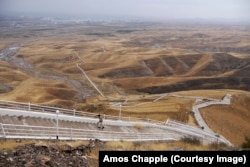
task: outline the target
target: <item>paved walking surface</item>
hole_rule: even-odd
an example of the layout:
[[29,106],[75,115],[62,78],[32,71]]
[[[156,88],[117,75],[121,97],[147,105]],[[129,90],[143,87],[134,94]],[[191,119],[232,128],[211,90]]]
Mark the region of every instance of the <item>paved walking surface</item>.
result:
[[[0,115],[4,116],[17,117],[27,117],[43,119],[49,119],[67,122],[77,122],[83,124],[88,124],[92,126],[85,126],[84,129],[87,130],[91,130],[92,137],[101,139],[106,140],[119,140],[127,139],[124,136],[128,137],[127,140],[153,140],[180,140],[182,137],[187,136],[196,137],[201,139],[206,142],[215,142],[215,140],[219,140],[227,144],[231,145],[232,144],[222,137],[218,138],[217,134],[213,132],[205,122],[199,113],[199,109],[210,105],[219,104],[230,104],[231,96],[227,95],[221,100],[215,100],[203,103],[193,106],[192,110],[194,113],[198,123],[200,127],[203,127],[203,129],[194,127],[178,122],[171,120],[167,121],[165,125],[147,122],[137,121],[134,122],[130,121],[118,120],[114,120],[104,119],[104,123],[105,129],[101,131],[96,128],[96,123],[98,122],[98,118],[90,117],[82,117],[69,115],[65,114],[47,113],[30,111],[4,108],[0,108]],[[143,130],[137,129],[136,128],[138,125],[142,127]],[[111,134],[112,132],[116,132],[111,135],[107,136],[107,134]],[[31,128],[36,128],[33,124]],[[56,124],[53,126],[55,131]],[[94,126],[94,129],[88,128]],[[90,131],[86,132],[90,134]],[[72,134],[72,127],[71,132]]]

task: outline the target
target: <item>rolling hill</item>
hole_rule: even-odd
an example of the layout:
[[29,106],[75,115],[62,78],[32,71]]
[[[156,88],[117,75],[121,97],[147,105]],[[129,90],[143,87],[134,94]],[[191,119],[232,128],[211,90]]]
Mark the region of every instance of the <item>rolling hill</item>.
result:
[[[75,108],[92,112],[117,115],[119,108],[110,107],[110,102],[121,102],[128,105],[133,105],[153,101],[152,97],[156,94],[170,93],[195,95],[203,97],[222,98],[226,93],[231,92],[235,100],[231,107],[217,106],[204,109],[203,114],[210,126],[229,138],[235,138],[234,143],[240,144],[249,130],[249,104],[250,100],[249,95],[250,85],[249,28],[242,26],[228,27],[217,25],[203,25],[197,26],[193,24],[187,27],[177,24],[134,24],[126,23],[109,25],[101,23],[94,24],[84,23],[74,25],[60,25],[48,24],[46,28],[42,27],[22,27],[16,30],[6,28],[0,30],[5,33],[0,34],[0,45],[1,49],[0,62],[0,99],[24,102],[29,102],[67,108]],[[173,97],[167,97],[156,103],[149,103],[133,108],[124,109],[122,114],[126,116],[147,117],[159,120],[165,120],[169,118],[196,125],[192,114],[188,113],[196,100]],[[97,87],[104,93],[105,97],[101,97],[91,84],[77,67],[76,63],[82,68]],[[16,44],[19,48],[12,54],[4,53]],[[230,123],[227,119],[236,126],[226,127]],[[224,120],[223,126],[219,120]],[[232,134],[233,129],[238,133]],[[237,127],[238,122],[242,123]],[[212,119],[216,116],[216,121]]]

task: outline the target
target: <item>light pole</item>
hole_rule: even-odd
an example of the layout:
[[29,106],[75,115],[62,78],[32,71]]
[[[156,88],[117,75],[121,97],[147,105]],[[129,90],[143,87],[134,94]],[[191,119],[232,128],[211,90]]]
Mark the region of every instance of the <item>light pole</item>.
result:
[[219,136],[220,138],[219,134],[215,134],[216,138],[217,136],[216,145],[217,149],[218,148],[219,142]]
[[59,125],[58,118],[59,114],[59,110],[56,110],[57,119],[56,126],[56,137],[57,141],[59,138],[58,129]]
[[120,102],[120,107],[119,116],[119,120],[122,120],[120,119],[121,115],[121,112],[122,104]]

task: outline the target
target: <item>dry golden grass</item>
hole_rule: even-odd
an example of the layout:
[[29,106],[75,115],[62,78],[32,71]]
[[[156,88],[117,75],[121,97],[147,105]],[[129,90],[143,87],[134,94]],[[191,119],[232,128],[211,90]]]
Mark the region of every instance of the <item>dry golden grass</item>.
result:
[[35,142],[35,140],[25,140],[21,142],[17,142],[16,140],[0,140],[0,150],[7,149],[5,150],[14,149],[17,147],[21,145],[30,144]]
[[72,147],[75,148],[82,145],[88,145],[89,142],[87,141],[63,141],[45,140],[33,140],[25,139],[21,140],[7,139],[2,139],[4,140],[0,140],[0,150],[7,149],[5,150],[14,149],[19,146],[29,144],[38,144],[46,146],[55,145],[53,144],[58,144],[59,148],[61,145],[62,147],[66,144],[68,144]]
[[[191,110],[192,105],[195,101],[193,99],[183,98],[179,98],[168,96],[164,97],[157,101],[153,101],[156,99],[160,97],[160,95],[156,96],[152,95],[140,95],[142,96],[134,95],[130,95],[125,97],[119,96],[118,95],[113,97],[114,98],[121,102],[124,102],[123,105],[122,112],[122,116],[131,117],[132,120],[134,118],[132,117],[148,118],[160,121],[165,121],[169,118],[174,119],[178,119],[176,120],[187,122],[188,118],[188,113],[185,113]],[[116,115],[119,113],[120,107],[115,107],[109,106],[110,110],[105,114],[111,114]],[[108,101],[104,100],[103,101],[107,106],[111,100],[112,101],[113,101],[111,97]],[[126,103],[125,101],[127,98]]]
[[[109,142],[104,142],[102,146],[98,147],[95,147],[92,151],[91,149],[90,155],[92,159],[98,159],[99,151],[102,150],[125,150],[123,151],[129,150],[133,151],[137,150],[146,151],[158,151],[162,150],[163,151],[180,149],[178,150],[209,150],[224,149],[228,149],[227,147],[223,146],[205,145],[200,144],[198,145],[191,144],[186,142],[178,141],[168,142],[158,141],[142,142],[120,141],[107,141]],[[15,140],[10,139],[8,140],[0,140],[0,150],[10,150],[14,149],[19,146],[29,144],[37,144],[46,146],[57,145],[59,149],[63,149],[65,145],[68,145],[73,148],[84,145],[87,146],[89,143],[89,141],[65,141],[43,140],[21,140],[18,142]]]
[[[146,150],[154,151],[158,151],[162,150],[162,151],[179,149],[184,150],[214,150],[219,148],[214,148],[214,146],[210,145],[195,145],[183,142],[178,141],[174,142],[160,142],[162,141],[156,142],[132,142],[122,141],[118,141],[116,142],[106,142],[106,144],[104,146],[103,150],[129,150],[133,151],[135,150],[148,151]],[[220,146],[219,149],[222,148],[220,149],[224,148]]]
[[219,99],[223,98],[227,93],[232,94],[230,95],[242,94],[246,94],[250,95],[250,92],[238,90],[224,89],[215,89],[213,90],[199,90],[185,91],[175,92],[175,94],[186,96],[192,96],[203,97]]
[[208,107],[201,110],[202,111],[202,115],[210,127],[216,132],[222,135],[234,144],[234,145],[239,146],[244,142],[245,138],[245,136],[249,136],[250,134],[250,126],[249,122],[250,118],[250,114],[249,110],[250,106],[250,97],[246,95],[234,95],[233,98],[232,105],[228,106],[229,105],[221,105]]
[[0,61],[0,82],[12,85],[13,86],[18,86],[16,85],[23,81],[29,78],[29,76],[23,72],[17,69],[16,69],[8,63],[4,61]]
[[127,78],[115,79],[114,82],[116,85],[125,89],[132,89],[148,87],[153,86],[158,86],[166,84],[166,83],[171,84],[176,83],[178,81],[182,81],[183,79],[183,78],[163,77],[154,77],[149,76],[145,77],[141,77],[131,78]]
[[49,80],[33,78],[31,78],[24,81],[19,85],[12,91],[3,95],[0,95],[0,98],[5,100],[9,100],[23,102],[40,103],[47,104],[51,104],[59,106],[62,106],[70,108],[73,106],[74,102],[73,103],[74,97],[77,93],[75,89],[68,85],[62,82],[58,81]]
[[[198,49],[205,43],[207,47],[215,46],[219,48],[235,46],[240,47],[245,46],[250,43],[247,37],[247,31],[243,31],[236,29],[233,31],[224,27],[217,28],[211,27],[202,27],[204,28],[192,27],[186,29],[189,31],[183,31],[183,27],[177,25],[173,26],[167,25],[171,29],[167,30],[163,27],[156,26],[148,27],[146,31],[138,31],[126,34],[122,34],[115,32],[122,27],[106,27],[99,26],[79,25],[81,26],[64,27],[70,34],[60,34],[59,36],[43,37],[22,46],[15,56],[22,56],[24,60],[34,65],[38,74],[51,75],[59,75],[80,81],[90,87],[86,88],[95,91],[83,77],[82,73],[76,67],[76,63],[79,63],[89,76],[96,84],[107,95],[123,102],[128,98],[127,106],[147,102],[134,108],[123,108],[122,116],[139,117],[144,117],[164,121],[169,118],[175,119],[195,125],[194,117],[185,113],[190,110],[194,100],[182,98],[166,97],[157,102],[152,102],[155,98],[144,98],[138,99],[136,89],[154,86],[160,86],[195,79],[209,78],[215,76],[197,76],[195,75],[207,65],[212,60],[209,54],[202,54],[194,66],[191,66],[189,61],[182,64],[181,60],[172,68],[178,73],[173,75],[158,76],[164,69],[164,65],[155,68],[155,73],[149,76],[129,77],[108,77],[104,78],[98,77],[120,69],[142,69],[147,72],[151,70],[145,63],[148,59],[159,59],[166,56],[173,56],[181,59],[181,55],[196,54],[198,53],[192,50],[195,45]],[[72,86],[61,81],[37,78],[28,75],[24,72],[16,69],[11,65],[0,60],[0,82],[6,83],[14,86],[14,90],[0,95],[0,99],[53,105],[61,107],[71,108],[77,105],[83,105],[75,100],[75,96],[79,90],[75,90]],[[249,108],[248,103],[244,98],[239,98],[233,107],[227,106],[218,107],[218,106],[206,108],[205,118],[211,125],[213,129],[217,130],[223,127],[222,134],[229,138],[233,143],[240,144],[244,137],[243,129],[248,130],[249,124],[249,117],[244,117]],[[190,91],[175,92],[177,94],[191,96],[196,96],[216,98],[221,98],[228,92],[234,95],[247,94],[250,93],[245,91],[223,90],[196,90]],[[106,106],[99,112],[109,114],[118,115],[119,108],[108,108],[109,100],[94,96],[86,100],[87,104],[99,103]],[[18,39],[12,38],[0,38],[0,49],[22,40],[20,35]],[[94,30],[98,32],[110,33],[116,36],[95,36],[84,34]],[[225,120],[234,120],[240,122],[238,129],[227,126],[230,122]],[[206,38],[189,38],[196,33],[206,34]],[[239,132],[240,138],[233,134],[231,135],[231,128]],[[235,71],[230,71],[217,76],[227,76],[233,74]],[[236,57],[245,58],[246,54],[233,53]],[[179,74],[183,69],[183,67],[187,67],[189,71],[183,74]],[[73,51],[77,51],[78,55],[86,62],[80,61]],[[119,92],[113,88],[113,84],[121,91]],[[154,47],[155,44],[163,44],[158,48]],[[179,39],[179,36],[193,41]],[[125,97],[119,94],[120,92],[124,93]],[[105,47],[105,53],[101,48]],[[217,110],[223,111],[217,114]],[[227,124],[222,126],[223,121]],[[12,34],[19,33],[17,31]],[[237,109],[236,105],[240,105]]]

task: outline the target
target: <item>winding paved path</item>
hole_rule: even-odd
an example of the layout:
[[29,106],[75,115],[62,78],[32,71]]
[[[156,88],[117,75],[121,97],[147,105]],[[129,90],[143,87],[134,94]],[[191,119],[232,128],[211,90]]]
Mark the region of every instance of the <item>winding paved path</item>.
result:
[[[215,134],[210,131],[205,131],[200,128],[192,127],[192,126],[170,120],[165,124],[159,124],[143,121],[137,122],[139,121],[132,121],[116,120],[104,119],[104,126],[121,127],[128,127],[135,128],[139,123],[142,127],[151,129],[154,128],[158,135],[151,133],[147,133],[147,134],[139,132],[135,134],[130,130],[126,131],[126,130],[122,133],[117,133],[118,136],[110,135],[112,136],[107,136],[107,134],[112,134],[112,131],[109,132],[91,131],[92,136],[100,137],[100,140],[104,139],[107,140],[114,140],[114,138],[122,140],[126,136],[130,136],[128,140],[132,140],[136,141],[138,138],[142,141],[143,140],[167,140],[165,141],[174,140],[179,140],[183,137],[186,136],[198,138],[204,142],[207,143],[218,141],[231,145],[232,144],[222,137],[218,138]],[[55,113],[50,113],[34,111],[30,110],[18,109],[9,109],[2,103],[1,105],[5,107],[5,108],[0,107],[0,115],[4,116],[8,115],[9,116],[19,117],[20,116],[25,117],[29,117],[45,119],[49,119],[72,122],[80,122],[90,124],[95,124],[99,119],[92,117],[87,117],[70,115],[62,113],[58,115],[54,112]],[[16,125],[11,125],[1,124],[3,134],[4,132],[4,127],[13,127]],[[18,125],[18,127],[25,128],[29,128],[28,126]],[[225,97],[223,103],[228,103],[228,99]],[[54,127],[41,127],[41,126],[37,128],[41,128],[56,128]],[[85,133],[91,133],[86,128]],[[80,131],[75,129],[71,129],[71,131]],[[30,128],[38,129],[34,126]],[[28,109],[28,105],[24,107]],[[213,102],[214,105],[217,102]],[[70,135],[68,131],[67,134]],[[103,138],[99,136],[103,136]],[[69,130],[69,129],[63,131]],[[70,136],[67,137],[70,138]]]
[[195,118],[198,124],[202,129],[203,127],[203,130],[212,134],[217,135],[217,134],[212,131],[214,130],[211,130],[202,117],[200,113],[199,109],[210,106],[211,105],[230,105],[231,103],[231,97],[232,99],[231,95],[227,94],[222,100],[215,100],[199,104],[192,107],[192,110],[194,113]]

